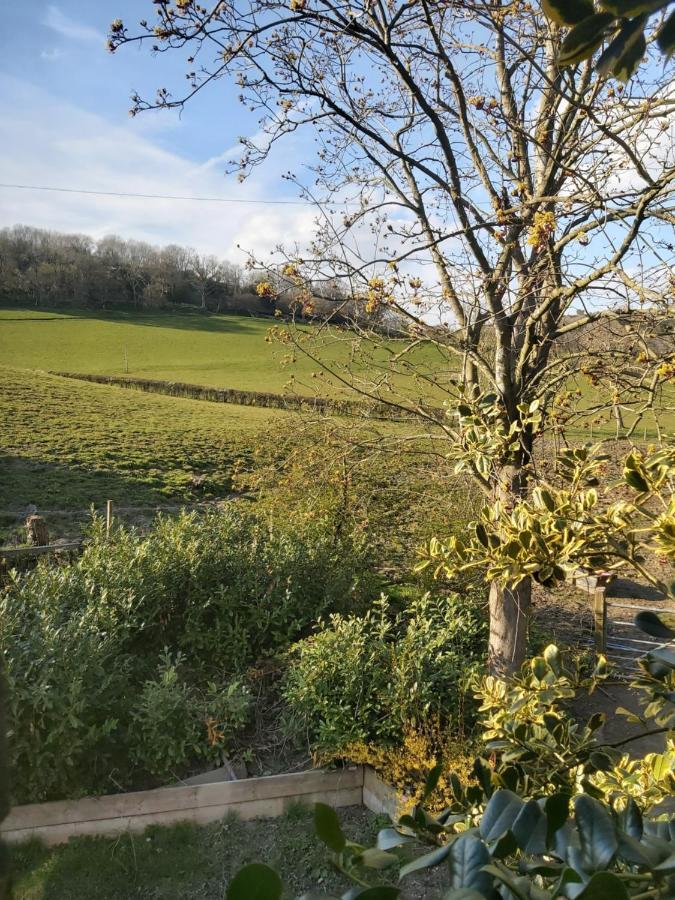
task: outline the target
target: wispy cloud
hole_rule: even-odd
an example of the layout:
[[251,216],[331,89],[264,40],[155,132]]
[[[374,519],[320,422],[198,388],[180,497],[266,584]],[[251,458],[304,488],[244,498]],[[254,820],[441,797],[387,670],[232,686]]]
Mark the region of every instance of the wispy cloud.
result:
[[51,62],[55,62],[63,58],[65,54],[60,48],[52,48],[54,49],[45,50],[41,51],[40,58],[46,61]]
[[85,111],[23,81],[5,78],[0,95],[0,114],[7,127],[0,148],[0,168],[3,182],[150,194],[201,196],[228,196],[240,200],[257,200],[258,204],[207,203],[0,189],[0,226],[22,223],[56,230],[88,233],[97,239],[110,232],[158,244],[178,243],[240,262],[245,259],[236,245],[264,257],[279,243],[292,242],[305,247],[313,234],[314,207],[272,205],[263,201],[279,199],[280,175],[288,161],[281,157],[240,185],[235,178],[223,178],[223,167],[195,165],[195,161],[161,148],[149,133],[137,128],[135,119],[122,126]]
[[42,23],[60,35],[70,40],[89,43],[94,42],[101,44],[105,41],[105,35],[94,28],[79,22],[66,16],[58,6],[53,4],[48,6],[47,13]]

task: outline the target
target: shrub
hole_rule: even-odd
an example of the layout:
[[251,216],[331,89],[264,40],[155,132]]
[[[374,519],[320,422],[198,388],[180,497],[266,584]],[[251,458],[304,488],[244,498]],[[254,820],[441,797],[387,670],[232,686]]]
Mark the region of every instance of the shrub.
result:
[[4,654],[9,694],[8,714],[9,724],[8,738],[12,768],[12,789],[15,800],[37,801],[63,795],[80,796],[96,788],[108,772],[116,767],[117,747],[120,743],[119,718],[123,714],[124,698],[128,688],[131,663],[116,637],[99,629],[89,611],[83,610],[71,616],[57,606],[57,599],[48,594],[38,594],[31,604],[23,605],[24,596],[7,595],[0,605],[0,640]]
[[129,746],[132,762],[154,775],[166,774],[186,765],[195,757],[217,758],[231,745],[232,735],[243,728],[248,718],[250,697],[247,688],[237,680],[219,689],[213,682],[208,686],[206,694],[201,692],[183,678],[181,671],[182,658],[180,652],[174,659],[166,650],[161,656],[156,677],[145,682],[138,703],[132,710]]
[[277,652],[310,630],[317,617],[328,611],[358,606],[367,589],[367,553],[348,536],[339,537],[309,521],[296,528],[290,523],[272,528],[241,505],[231,504],[221,511],[159,519],[145,537],[130,529],[116,528],[109,541],[99,520],[95,520],[83,555],[69,567],[43,564],[23,576],[13,573],[0,600],[0,645],[10,689],[10,748],[15,802],[36,801],[110,790],[114,783],[126,787],[190,762],[195,756],[216,756],[231,744],[232,735],[245,719],[246,698],[240,678],[246,667],[263,655]]
[[306,732],[315,750],[322,756],[340,755],[348,745],[356,742],[395,745],[401,742],[408,731],[419,729],[435,717],[450,731],[461,732],[465,723],[465,700],[471,679],[480,668],[486,640],[486,625],[481,605],[471,596],[436,597],[426,594],[400,613],[392,613],[389,600],[384,596],[363,616],[333,615],[318,633],[296,644],[286,680],[285,696],[290,708],[290,725],[297,733]]

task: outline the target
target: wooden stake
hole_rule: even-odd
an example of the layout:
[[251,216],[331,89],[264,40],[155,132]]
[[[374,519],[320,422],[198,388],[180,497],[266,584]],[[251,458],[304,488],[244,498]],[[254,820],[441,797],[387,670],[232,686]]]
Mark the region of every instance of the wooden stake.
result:
[[606,613],[605,588],[595,588],[592,600],[593,606],[595,641],[597,652],[605,654],[606,648]]
[[106,505],[106,536],[109,537],[112,525],[113,515],[113,500],[107,500]]

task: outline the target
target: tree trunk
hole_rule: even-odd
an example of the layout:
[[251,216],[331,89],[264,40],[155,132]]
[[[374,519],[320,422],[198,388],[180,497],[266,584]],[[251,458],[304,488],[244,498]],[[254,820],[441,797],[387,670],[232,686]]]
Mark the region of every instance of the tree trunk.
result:
[[[515,585],[505,585],[493,582],[490,587],[489,598],[490,630],[488,652],[488,667],[491,674],[503,676],[517,672],[525,659],[531,601],[531,579],[527,578]],[[523,463],[520,464],[505,466],[500,475],[495,492],[495,500],[501,502],[507,511],[526,494],[527,478]]]
[[490,622],[490,630],[488,656],[488,666],[491,674],[502,676],[517,672],[525,658],[531,598],[531,580],[527,578],[514,587],[505,587],[494,582],[490,586],[489,600]]

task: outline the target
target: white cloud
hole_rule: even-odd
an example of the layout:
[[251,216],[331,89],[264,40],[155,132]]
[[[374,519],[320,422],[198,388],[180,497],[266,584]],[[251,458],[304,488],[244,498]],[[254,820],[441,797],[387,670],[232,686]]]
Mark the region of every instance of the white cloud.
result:
[[[158,147],[149,131],[138,127],[136,119],[120,126],[64,102],[35,87],[16,79],[4,79],[4,96],[0,97],[0,114],[5,124],[5,138],[0,146],[0,167],[3,182],[131,193],[229,197],[244,200],[278,200],[278,187],[286,158],[280,156],[240,185],[235,178],[223,178],[223,167],[199,163]],[[0,187],[0,225],[24,224],[64,231],[84,232],[97,238],[109,233],[159,244],[178,243],[237,261],[244,260],[236,245],[263,256],[281,242],[306,245],[312,235],[315,212],[311,206],[248,205],[111,197],[5,189]]]
[[58,6],[51,4],[48,8],[43,24],[60,35],[74,41],[85,42],[95,42],[101,45],[105,40],[105,36],[95,28],[88,26],[69,18],[63,12]]
[[40,58],[48,62],[56,62],[63,58],[64,53],[61,49],[57,48],[53,48],[53,49],[41,51]]

